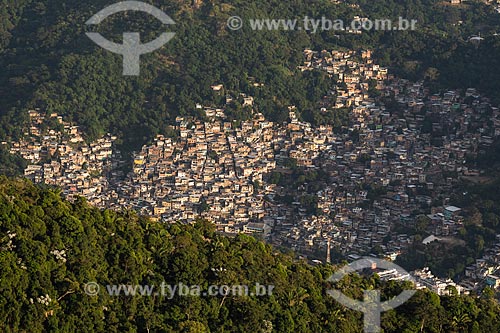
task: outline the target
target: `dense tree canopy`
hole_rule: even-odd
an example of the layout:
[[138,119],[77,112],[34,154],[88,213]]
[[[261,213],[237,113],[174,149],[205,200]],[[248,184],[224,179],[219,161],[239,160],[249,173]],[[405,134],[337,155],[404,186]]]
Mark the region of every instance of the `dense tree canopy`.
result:
[[[405,287],[398,283],[382,283],[376,276],[368,277],[350,275],[333,287],[326,282],[335,267],[329,266],[312,266],[289,255],[281,254],[269,246],[245,235],[229,238],[216,234],[211,224],[201,221],[193,225],[165,225],[153,222],[129,212],[120,213],[92,208],[81,199],[71,203],[63,200],[57,190],[34,187],[30,182],[1,178],[0,183],[0,322],[1,332],[276,332],[360,332],[362,328],[362,314],[343,307],[326,294],[327,289],[334,287],[353,297],[363,298],[362,290],[380,288],[385,298],[398,294]],[[484,332],[485,327],[492,332],[500,331],[500,309],[495,300],[456,296],[440,297],[428,291],[420,291],[404,305],[382,315],[383,332]],[[128,284],[159,285],[164,281],[168,284],[198,285],[205,289],[209,285],[275,285],[272,296],[224,296],[204,297],[174,295],[172,299],[156,296],[111,296],[101,290],[97,297],[85,294],[85,284],[95,280],[103,289],[106,284]]]

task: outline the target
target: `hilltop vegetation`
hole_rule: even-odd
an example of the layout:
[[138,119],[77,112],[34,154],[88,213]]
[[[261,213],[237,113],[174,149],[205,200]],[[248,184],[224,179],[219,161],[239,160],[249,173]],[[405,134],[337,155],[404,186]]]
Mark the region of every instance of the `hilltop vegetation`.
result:
[[[121,76],[122,57],[103,50],[85,36],[86,20],[114,1],[23,1],[1,0],[0,11],[0,139],[21,136],[27,108],[40,107],[49,112],[56,112],[84,127],[89,140],[109,131],[123,139],[122,148],[128,151],[136,149],[157,133],[163,133],[177,115],[196,114],[195,104],[221,106],[227,94],[247,93],[255,97],[255,108],[271,120],[280,121],[287,115],[287,107],[294,104],[307,119],[316,119],[317,104],[332,85],[324,73],[302,73],[295,68],[303,61],[302,49],[374,48],[380,61],[402,75],[416,78],[424,76],[449,87],[475,85],[496,94],[498,71],[494,55],[498,53],[498,41],[492,36],[477,50],[467,42],[467,37],[481,29],[490,34],[499,24],[500,16],[490,7],[473,2],[461,7],[445,6],[437,0],[387,1],[382,2],[360,1],[358,7],[324,0],[304,1],[193,1],[150,1],[177,21],[175,26],[162,27],[158,21],[146,14],[117,14],[107,19],[98,29],[106,37],[119,42],[124,31],[140,31],[144,42],[152,40],[165,30],[176,32],[177,36],[160,50],[142,57],[142,74],[139,78]],[[226,20],[234,14],[244,18],[301,18],[305,17],[352,20],[354,16],[395,19],[399,16],[419,20],[418,31],[374,32],[352,35],[330,31],[313,34],[302,31],[252,31],[248,26],[240,31],[227,31]],[[223,93],[214,93],[210,87],[215,84],[224,84]],[[235,113],[236,120],[245,116]]]
[[[358,332],[362,331],[362,313],[346,309],[327,296],[326,290],[332,287],[326,283],[334,267],[324,266],[312,267],[247,236],[228,238],[214,233],[212,226],[202,221],[194,225],[166,225],[155,223],[129,212],[119,213],[91,208],[82,199],[72,203],[63,200],[57,190],[35,187],[30,182],[2,178],[0,182],[0,302],[0,331],[5,332],[213,332]],[[500,307],[488,292],[480,299],[469,297],[440,297],[427,291],[420,291],[404,305],[382,315],[384,332],[498,332],[500,328]],[[175,296],[171,299],[159,297],[113,297],[101,292],[98,297],[84,294],[84,284],[94,280],[102,286],[109,284],[171,284],[200,285],[203,289],[210,285],[274,285],[273,294],[268,296],[197,297]],[[352,297],[362,298],[362,289],[382,288],[384,296],[397,295],[404,286],[396,283],[382,283],[375,277],[362,277],[352,274],[335,287]]]

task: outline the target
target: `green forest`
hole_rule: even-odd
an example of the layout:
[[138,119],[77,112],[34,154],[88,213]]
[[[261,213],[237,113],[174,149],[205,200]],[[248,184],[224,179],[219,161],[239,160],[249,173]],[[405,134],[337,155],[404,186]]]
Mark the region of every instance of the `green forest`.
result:
[[[362,330],[362,313],[347,309],[329,297],[325,291],[335,288],[354,298],[362,299],[362,289],[382,289],[383,299],[391,297],[410,287],[406,284],[381,282],[377,276],[349,275],[334,285],[326,281],[337,267],[326,265],[312,266],[290,253],[285,254],[249,236],[243,235],[230,238],[215,233],[212,224],[200,220],[192,225],[167,225],[154,222],[130,212],[119,213],[90,207],[83,199],[71,203],[62,199],[58,190],[37,187],[25,180],[8,179],[4,177],[0,180],[0,285],[0,331],[5,332],[283,332],[358,332]],[[488,291],[479,298],[464,296],[440,296],[421,289],[406,304],[382,314],[382,332],[500,332],[500,307]],[[176,295],[172,298],[111,296],[103,291],[94,297],[84,293],[85,284],[92,280],[103,286],[109,284],[172,284],[198,285],[205,289],[208,285],[274,285],[273,295],[259,296],[198,297]],[[64,250],[63,259],[55,254]]]
[[[73,0],[60,1],[0,0],[0,139],[16,138],[21,135],[27,109],[37,107],[49,112],[56,112],[83,127],[88,138],[93,139],[107,132],[118,135],[124,152],[135,150],[158,133],[164,133],[177,115],[197,115],[195,104],[221,106],[227,94],[247,93],[255,97],[255,108],[274,122],[286,119],[288,105],[296,105],[303,118],[313,122],[324,122],[316,105],[333,85],[323,72],[301,73],[296,67],[303,62],[302,52],[306,47],[317,50],[347,48],[352,49],[373,48],[378,61],[400,75],[414,79],[426,77],[434,89],[475,86],[498,98],[498,54],[500,42],[493,34],[500,25],[500,17],[492,7],[472,1],[460,6],[449,6],[437,0],[381,1],[351,1],[360,6],[352,6],[349,2],[336,4],[325,0],[301,1],[166,1],[149,1],[173,18],[176,24],[163,27],[155,18],[143,13],[115,14],[97,28],[104,36],[119,43],[124,31],[140,31],[143,42],[155,39],[164,30],[176,32],[175,38],[161,49],[142,57],[141,77],[125,77],[121,75],[122,56],[105,51],[93,43],[84,33],[90,29],[84,23],[93,15],[114,1],[93,0],[84,2]],[[401,16],[419,21],[416,31],[373,31],[357,35],[328,31],[313,34],[302,31],[252,31],[248,26],[239,31],[229,31],[225,24],[231,15],[239,15],[245,20],[251,18],[300,18],[307,17],[352,20],[353,16],[396,19]],[[483,32],[485,39],[478,49],[468,41],[468,36]],[[234,119],[245,119],[244,110],[229,112]],[[224,84],[223,93],[214,93],[210,87],[215,84]],[[333,117],[334,125],[340,125],[342,117]],[[255,81],[264,85],[254,87]]]

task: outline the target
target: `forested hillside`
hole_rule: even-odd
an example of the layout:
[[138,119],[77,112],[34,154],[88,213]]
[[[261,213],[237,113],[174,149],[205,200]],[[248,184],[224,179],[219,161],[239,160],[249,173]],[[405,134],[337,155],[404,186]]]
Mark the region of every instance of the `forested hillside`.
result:
[[[151,222],[132,213],[118,213],[91,208],[82,200],[71,203],[63,200],[55,189],[38,189],[26,181],[1,178],[0,183],[0,314],[0,332],[265,332],[360,332],[362,328],[362,313],[345,309],[325,293],[332,286],[325,283],[335,267],[321,266],[312,267],[290,255],[281,254],[267,245],[247,236],[228,238],[214,233],[211,224],[200,221],[195,225],[165,225]],[[441,297],[426,291],[418,291],[405,305],[382,315],[383,332],[500,332],[500,307],[487,293],[481,298],[451,296]],[[275,286],[272,295],[262,296],[200,297],[176,295],[172,298],[110,296],[102,292],[96,297],[84,293],[84,284],[93,280],[103,286],[107,284],[159,284],[163,281],[170,284],[201,285],[204,289],[209,285],[253,285],[257,283]],[[398,294],[404,286],[395,283],[383,284],[375,277],[367,278],[351,275],[334,287],[353,297],[362,298],[362,289],[381,288],[385,296]]]
[[[474,2],[459,6],[448,6],[437,0],[385,1],[354,1],[359,7],[345,3],[337,4],[324,0],[283,2],[279,1],[149,1],[174,19],[177,25],[163,27],[157,20],[146,14],[115,14],[97,28],[105,37],[120,42],[124,31],[141,31],[143,41],[150,41],[166,30],[176,32],[175,38],[160,50],[142,57],[142,73],[139,78],[121,76],[122,56],[102,50],[84,35],[89,29],[84,23],[93,15],[115,1],[20,1],[2,0],[0,13],[0,139],[20,136],[27,108],[36,107],[60,114],[82,126],[90,139],[107,132],[120,136],[125,150],[133,150],[158,133],[162,133],[177,115],[196,114],[195,103],[218,106],[223,104],[225,94],[247,93],[255,97],[255,108],[272,120],[285,119],[288,105],[296,105],[299,111],[309,119],[316,119],[310,114],[318,112],[317,103],[332,85],[323,73],[302,73],[295,67],[303,62],[302,49],[373,48],[382,63],[401,75],[416,78],[425,76],[438,87],[477,86],[493,94],[498,90],[496,58],[499,48],[497,37],[491,36],[500,23],[500,15],[488,6]],[[307,33],[303,31],[252,31],[248,26],[239,31],[228,31],[226,21],[232,14],[247,18],[301,18],[306,17],[352,20],[353,16],[396,19],[400,16],[419,21],[417,31],[366,32],[360,35],[351,35],[334,31]],[[468,42],[468,36],[482,31],[487,40],[477,49]],[[214,93],[209,87],[215,84],[224,84],[224,93]],[[255,82],[265,84],[256,88]],[[245,114],[234,114],[235,119]]]

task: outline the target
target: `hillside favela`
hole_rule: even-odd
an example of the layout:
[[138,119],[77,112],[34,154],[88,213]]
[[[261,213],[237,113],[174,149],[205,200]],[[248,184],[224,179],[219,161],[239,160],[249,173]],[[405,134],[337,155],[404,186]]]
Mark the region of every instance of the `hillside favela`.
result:
[[[69,1],[0,1],[0,109],[0,332],[407,332],[500,332],[500,36],[499,4],[480,1],[314,1],[241,3],[237,1],[90,1],[87,8]],[[128,66],[134,33],[122,32],[124,22],[131,23],[126,29],[141,31],[143,44],[166,30],[175,32],[164,45],[135,59],[141,66]],[[123,42],[120,49],[93,38],[94,30]],[[97,22],[100,28],[81,30]]]

